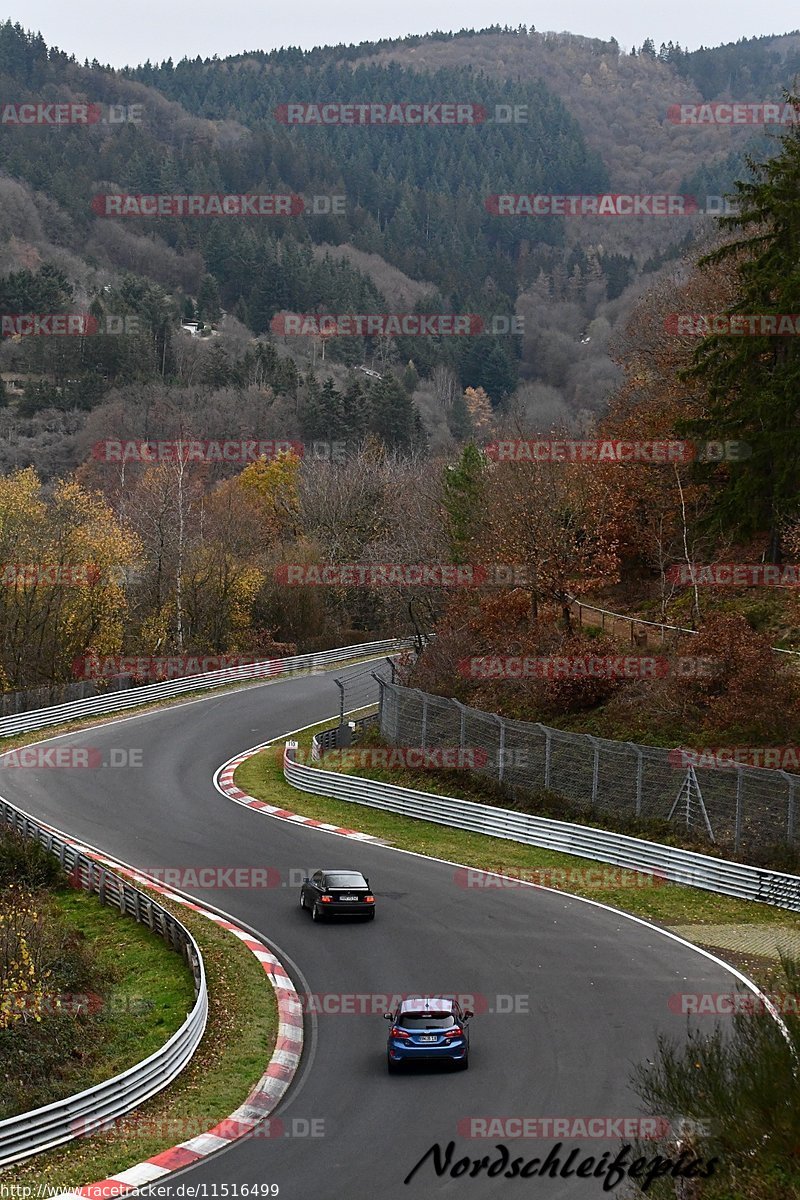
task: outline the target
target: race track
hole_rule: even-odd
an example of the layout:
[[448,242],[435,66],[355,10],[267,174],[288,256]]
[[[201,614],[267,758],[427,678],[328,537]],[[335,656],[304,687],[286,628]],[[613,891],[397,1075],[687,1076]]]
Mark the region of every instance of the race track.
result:
[[[162,1195],[179,1195],[178,1184],[278,1184],[280,1200],[395,1200],[400,1197],[607,1197],[596,1179],[437,1178],[428,1164],[405,1186],[402,1180],[434,1142],[456,1141],[456,1157],[494,1155],[495,1140],[463,1138],[458,1124],[471,1116],[627,1117],[641,1112],[628,1084],[629,1065],[653,1052],[657,1031],[685,1032],[685,1018],[669,1012],[668,997],[677,992],[732,991],[736,981],[720,964],[648,926],[561,894],[523,887],[501,890],[458,887],[454,866],[375,845],[364,845],[259,814],[224,799],[211,783],[218,765],[251,745],[330,716],[338,710],[338,692],[330,674],[303,677],[202,698],[62,737],[58,743],[142,751],[141,767],[67,770],[0,769],[0,793],[28,813],[134,867],[270,867],[279,870],[283,887],[186,891],[248,925],[273,946],[303,992],[346,996],[438,991],[473,994],[481,1008],[472,1025],[471,1068],[464,1074],[435,1070],[389,1078],[385,1065],[386,1024],[379,1013],[325,1014],[306,1018],[306,1052],[296,1080],[278,1111],[288,1134],[324,1130],[324,1137],[249,1138],[176,1175]],[[298,908],[298,888],[287,885],[305,870],[353,865],[369,875],[378,899],[377,919],[367,924],[316,925]],[[514,1156],[544,1156],[553,1141],[507,1142]],[[619,1148],[615,1141],[580,1141],[582,1152],[594,1155]],[[358,829],[357,806],[350,821]]]

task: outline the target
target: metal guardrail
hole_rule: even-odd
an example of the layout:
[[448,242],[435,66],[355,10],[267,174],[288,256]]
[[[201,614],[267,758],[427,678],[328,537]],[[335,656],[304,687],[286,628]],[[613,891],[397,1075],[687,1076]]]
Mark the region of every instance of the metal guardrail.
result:
[[233,683],[272,677],[295,671],[310,670],[374,654],[391,653],[410,645],[408,640],[391,639],[280,659],[274,659],[142,686],[129,691],[114,692],[0,718],[0,738],[40,729],[91,716],[113,713],[190,692],[223,686]]
[[190,932],[171,913],[135,887],[6,801],[0,798],[0,821],[39,843],[58,858],[77,886],[98,896],[102,902],[146,925],[189,963],[195,980],[195,1002],[182,1025],[159,1050],[120,1074],[79,1093],[47,1105],[0,1121],[0,1168],[79,1137],[106,1121],[117,1118],[138,1106],[172,1082],[190,1061],[203,1035],[208,1015],[208,998],[204,966],[200,950]]
[[297,790],[355,803],[489,836],[536,846],[658,876],[665,880],[747,900],[762,902],[793,911],[800,911],[800,878],[610,832],[521,813],[479,803],[409,789],[308,766],[295,761],[297,742],[287,741],[284,753],[284,778]]

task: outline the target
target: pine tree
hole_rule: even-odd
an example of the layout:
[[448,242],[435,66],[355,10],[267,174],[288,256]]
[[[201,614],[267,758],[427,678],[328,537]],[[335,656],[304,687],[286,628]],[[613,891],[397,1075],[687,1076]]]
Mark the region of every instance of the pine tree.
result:
[[[800,511],[800,343],[798,336],[733,336],[718,334],[703,338],[686,377],[700,383],[707,395],[706,414],[684,429],[704,441],[737,440],[750,446],[750,456],[731,465],[716,493],[712,522],[744,536],[769,531],[771,562],[780,561],[780,531],[783,523]],[[727,314],[800,314],[800,129],[796,124],[781,139],[781,153],[761,164],[748,159],[754,179],[734,185],[738,213],[720,219],[721,228],[742,231],[740,235],[702,258],[699,265],[731,264],[739,296]],[[800,114],[800,97],[787,98]]]
[[470,442],[464,447],[457,465],[445,467],[443,482],[443,505],[447,514],[448,538],[452,559],[456,564],[467,561],[471,545],[476,537],[484,508],[486,461],[474,443]]

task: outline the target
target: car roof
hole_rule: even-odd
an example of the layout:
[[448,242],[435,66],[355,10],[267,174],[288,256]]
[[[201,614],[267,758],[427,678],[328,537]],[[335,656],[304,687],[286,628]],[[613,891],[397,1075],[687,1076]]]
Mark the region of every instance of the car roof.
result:
[[400,1012],[452,1012],[455,1006],[454,999],[435,997],[417,997],[403,1000],[400,1006]]
[[322,869],[322,874],[353,874],[363,876],[363,872],[354,868],[328,868],[326,869]]

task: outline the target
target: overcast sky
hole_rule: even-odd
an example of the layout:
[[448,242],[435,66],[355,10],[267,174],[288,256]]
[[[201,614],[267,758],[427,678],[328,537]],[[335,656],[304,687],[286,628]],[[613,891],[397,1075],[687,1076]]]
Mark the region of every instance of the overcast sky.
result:
[[472,0],[447,0],[436,6],[425,0],[374,4],[361,0],[231,0],[184,0],[180,4],[170,0],[71,0],[7,0],[0,4],[0,21],[8,17],[29,29],[40,30],[47,42],[75,55],[119,67],[168,58],[224,56],[254,49],[268,50],[289,44],[310,47],[424,33],[436,29],[480,28],[494,23],[535,25],[537,30],[556,30],[603,38],[614,36],[627,49],[651,35],[657,45],[671,40],[684,46],[715,45],[745,37],[789,32],[800,26],[798,0],[776,0],[760,6],[748,0],[673,0],[668,4],[655,4],[650,0],[566,0],[506,0],[487,4]]

